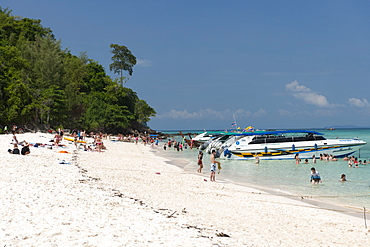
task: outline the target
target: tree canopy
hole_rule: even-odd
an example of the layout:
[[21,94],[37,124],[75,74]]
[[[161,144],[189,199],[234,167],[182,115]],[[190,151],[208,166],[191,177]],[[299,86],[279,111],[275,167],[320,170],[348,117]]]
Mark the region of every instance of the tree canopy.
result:
[[[117,44],[110,44],[111,52],[113,54],[112,59],[113,63],[110,64],[110,70],[117,74],[119,74],[119,80],[121,83],[126,82],[133,73],[133,67],[136,63],[136,58],[126,46],[121,46]],[[123,71],[127,71],[128,75],[127,77],[123,76]]]
[[[155,110],[148,105],[144,100],[138,98],[137,94],[130,89],[123,87],[122,83],[112,80],[106,73],[104,67],[97,62],[87,57],[86,53],[82,53],[78,56],[71,54],[68,49],[62,49],[61,41],[55,39],[51,29],[42,27],[40,20],[16,17],[12,16],[11,11],[0,7],[0,125],[5,126],[14,124],[28,128],[56,128],[60,127],[74,129],[85,129],[89,131],[98,131],[114,133],[123,132],[139,124],[145,128],[150,118],[156,114]],[[136,63],[136,58],[127,47],[112,44],[113,62],[109,68],[120,75],[120,80],[124,80],[123,71],[127,71],[130,77],[133,72],[133,67]]]

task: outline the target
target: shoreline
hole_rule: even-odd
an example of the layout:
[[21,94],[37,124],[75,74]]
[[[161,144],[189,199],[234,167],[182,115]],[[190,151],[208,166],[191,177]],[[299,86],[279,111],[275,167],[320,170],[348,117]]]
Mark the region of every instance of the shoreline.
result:
[[[103,153],[75,150],[74,145],[66,142],[68,153],[56,153],[60,149],[32,148],[30,156],[20,156],[2,153],[1,158],[6,162],[0,166],[5,174],[0,181],[1,188],[0,192],[5,204],[0,210],[1,216],[0,236],[6,246],[25,246],[47,244],[89,246],[266,246],[367,246],[370,239],[370,231],[364,228],[364,223],[362,219],[310,206],[303,202],[281,197],[271,196],[259,190],[226,182],[214,183],[204,181],[202,176],[185,172],[180,168],[169,164],[169,159],[158,156],[151,152],[152,148],[141,144],[114,142],[103,140],[108,149]],[[33,137],[47,136],[43,140],[49,139],[51,135],[39,134],[30,135],[29,143]],[[10,140],[0,137],[1,144],[6,147]],[[58,164],[62,158],[72,164]]]
[[[301,202],[308,204],[306,205],[314,206],[321,209],[326,210],[335,211],[347,215],[364,219],[364,210],[359,207],[348,205],[331,203],[324,200],[309,198],[309,196],[304,196],[302,199],[302,196],[292,194],[288,194],[274,190],[270,188],[261,186],[256,186],[252,184],[245,182],[239,182],[231,180],[226,178],[219,179],[223,183],[228,183],[241,186],[250,188],[258,191],[262,191],[272,196],[284,197]],[[192,171],[195,169],[186,169],[186,166],[190,165],[193,162],[186,158],[180,157],[176,157],[167,153],[167,151],[159,150],[161,151],[151,151],[155,154],[163,158],[169,159],[168,164],[173,165],[180,168],[185,172],[189,174],[203,176],[206,180],[209,177],[208,164],[209,163],[205,162],[203,170],[207,172],[200,174]],[[175,164],[180,160],[185,160],[180,163],[187,165],[181,166]],[[365,212],[370,220],[369,208],[367,208]]]

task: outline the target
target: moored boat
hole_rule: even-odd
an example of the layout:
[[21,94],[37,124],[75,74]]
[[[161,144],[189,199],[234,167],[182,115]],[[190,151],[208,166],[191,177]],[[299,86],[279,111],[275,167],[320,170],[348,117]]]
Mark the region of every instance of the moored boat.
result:
[[328,154],[337,157],[342,157],[350,155],[359,150],[367,142],[356,139],[326,139],[322,134],[315,131],[297,130],[285,130],[281,131],[261,131],[238,134],[242,137],[223,150],[219,158],[232,159],[255,159],[257,155],[261,159],[294,159],[297,153],[301,159],[312,158],[313,156],[318,157],[322,154]]

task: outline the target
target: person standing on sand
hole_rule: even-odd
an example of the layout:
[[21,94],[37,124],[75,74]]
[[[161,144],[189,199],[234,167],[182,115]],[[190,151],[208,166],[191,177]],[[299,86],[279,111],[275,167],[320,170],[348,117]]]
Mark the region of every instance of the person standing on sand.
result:
[[18,144],[18,142],[17,138],[15,134],[15,131],[11,132],[13,133],[12,142],[10,143],[14,144]]
[[211,163],[210,172],[211,172],[210,176],[210,180],[211,182],[215,182],[215,176],[216,168],[216,164],[220,164],[221,163],[215,160],[216,159],[215,154],[216,156],[216,150],[213,150],[211,155],[210,157]]
[[199,151],[198,157],[198,161],[199,169],[196,171],[199,173],[201,173],[203,166],[202,160],[203,158],[203,152],[201,151]]

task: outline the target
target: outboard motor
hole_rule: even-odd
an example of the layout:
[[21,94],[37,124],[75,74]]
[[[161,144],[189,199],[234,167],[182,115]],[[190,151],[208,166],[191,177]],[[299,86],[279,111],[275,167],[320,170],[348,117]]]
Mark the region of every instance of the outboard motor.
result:
[[224,157],[230,158],[232,154],[231,153],[228,149],[225,149],[223,153],[224,153]]
[[199,149],[201,150],[205,150],[212,141],[210,140],[208,141],[207,141],[201,145]]

